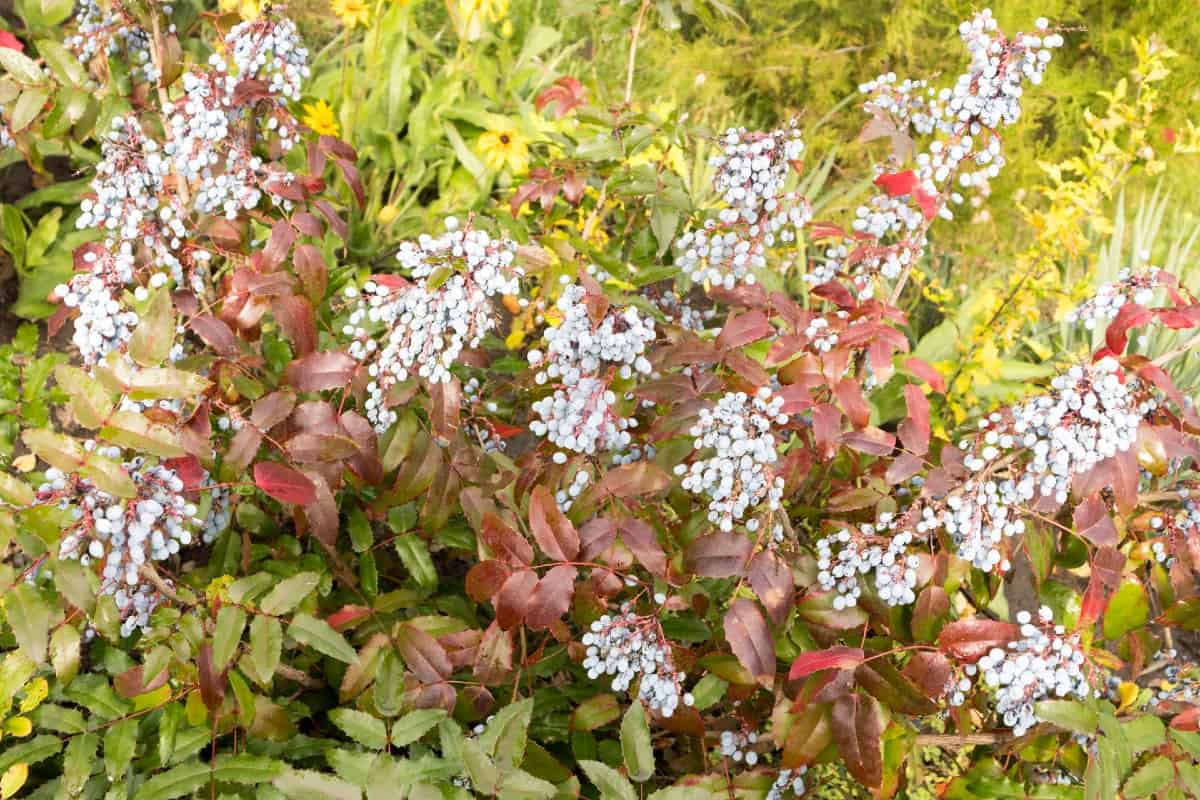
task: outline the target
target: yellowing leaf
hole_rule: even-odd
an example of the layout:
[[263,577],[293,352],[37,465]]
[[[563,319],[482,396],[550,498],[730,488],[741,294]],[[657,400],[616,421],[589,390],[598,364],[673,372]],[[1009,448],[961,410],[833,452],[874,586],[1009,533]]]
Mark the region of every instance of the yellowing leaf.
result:
[[28,776],[28,763],[18,762],[7,769],[0,778],[0,800],[6,800],[16,794],[24,785]]
[[28,736],[32,731],[33,726],[31,721],[28,717],[18,716],[6,720],[4,727],[6,732],[12,736],[21,737]]
[[25,695],[19,707],[20,711],[24,713],[31,711],[41,704],[48,695],[49,686],[47,680],[39,677],[29,682],[25,688]]
[[1118,692],[1120,700],[1120,704],[1118,708],[1118,713],[1124,711],[1132,706],[1137,699],[1139,694],[1139,687],[1134,683],[1130,681],[1124,681],[1119,685]]

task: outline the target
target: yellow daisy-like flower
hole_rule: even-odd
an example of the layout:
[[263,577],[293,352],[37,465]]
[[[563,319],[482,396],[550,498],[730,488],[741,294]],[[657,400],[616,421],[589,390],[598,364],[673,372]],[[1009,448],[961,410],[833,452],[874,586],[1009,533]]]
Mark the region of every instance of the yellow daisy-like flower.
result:
[[218,7],[221,12],[226,13],[237,13],[243,20],[251,20],[257,18],[261,12],[261,6],[258,0],[219,0]]
[[447,3],[459,37],[467,41],[475,41],[481,38],[486,22],[495,23],[505,18],[509,10],[510,0],[458,0]]
[[332,107],[322,99],[314,103],[307,103],[302,106],[303,113],[301,117],[301,122],[317,134],[335,136],[339,136],[339,128]]
[[529,159],[528,140],[515,129],[499,129],[486,131],[478,138],[477,149],[486,164],[490,169],[498,171],[506,167],[515,175],[524,174],[528,169]]
[[369,24],[370,16],[370,8],[364,0],[330,0],[330,6],[332,11],[340,20],[343,26],[350,28],[360,24],[365,27]]

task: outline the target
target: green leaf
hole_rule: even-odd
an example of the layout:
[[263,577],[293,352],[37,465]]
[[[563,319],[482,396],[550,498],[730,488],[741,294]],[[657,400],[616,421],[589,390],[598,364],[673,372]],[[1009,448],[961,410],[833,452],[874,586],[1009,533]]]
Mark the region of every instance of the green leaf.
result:
[[314,572],[302,572],[280,582],[263,599],[260,603],[260,607],[264,613],[274,616],[279,616],[289,613],[297,607],[303,599],[315,589],[320,584],[320,575]]
[[45,85],[46,77],[34,60],[11,48],[0,48],[0,65],[19,82],[30,85]]
[[391,742],[393,746],[399,747],[407,746],[417,741],[446,717],[446,713],[440,709],[420,709],[408,713],[394,722],[391,728]]
[[211,383],[208,379],[189,371],[166,367],[147,367],[136,371],[130,376],[128,384],[131,400],[186,399],[196,397],[208,389]]
[[228,673],[229,684],[233,690],[237,707],[237,715],[239,724],[244,728],[249,729],[253,724],[256,716],[257,702],[245,678],[237,669],[231,669]]
[[246,614],[244,610],[237,606],[227,604],[222,606],[218,612],[213,639],[212,657],[214,666],[217,671],[222,671],[232,658],[237,649],[246,626]]
[[62,788],[67,797],[79,797],[85,784],[97,765],[96,756],[100,740],[98,735],[91,733],[74,736],[69,740],[63,759]]
[[414,534],[404,534],[395,539],[395,548],[405,568],[420,587],[428,590],[436,588],[438,581],[437,571],[434,565],[426,542]]
[[151,297],[148,308],[142,313],[129,345],[129,355],[139,364],[145,366],[156,366],[165,360],[169,354],[174,341],[176,323],[170,294],[166,287],[161,287]]
[[362,800],[362,791],[348,782],[314,771],[289,769],[273,780],[273,785],[286,797],[292,800]]
[[472,785],[476,791],[486,795],[494,794],[499,782],[500,774],[495,764],[484,751],[479,742],[468,738],[462,742],[462,754],[463,762]]
[[1113,595],[1103,619],[1103,632],[1106,639],[1115,640],[1130,631],[1144,626],[1149,616],[1149,604],[1144,587],[1139,583],[1129,581],[1122,584]]
[[496,713],[479,737],[479,744],[494,760],[498,768],[502,771],[518,766],[523,759],[527,738],[528,727],[532,718],[534,701],[531,697],[504,707]]
[[79,473],[93,482],[100,489],[116,497],[131,498],[137,496],[137,489],[129,475],[119,461],[91,453],[88,457],[87,462],[78,469]]
[[614,769],[598,761],[586,760],[579,760],[579,764],[589,779],[599,790],[601,800],[637,800],[637,795],[633,786],[627,779]]
[[265,684],[270,681],[280,661],[283,637],[281,625],[277,619],[257,614],[250,624],[250,659],[260,683]]
[[42,703],[31,715],[36,727],[40,730],[46,730],[66,734],[78,734],[86,731],[87,725],[83,714],[77,709],[50,703]]
[[99,582],[94,573],[82,566],[78,561],[70,559],[60,559],[54,565],[54,578],[55,586],[59,593],[73,605],[89,614],[94,609],[99,587]]
[[620,739],[623,756],[629,778],[637,782],[644,782],[654,775],[654,756],[652,748],[650,731],[643,704],[636,699],[625,714],[620,728]]
[[64,686],[70,683],[78,672],[80,662],[81,642],[81,635],[78,629],[70,625],[62,625],[55,630],[50,639],[50,658],[56,676],[60,684]]
[[572,713],[570,720],[570,726],[572,730],[591,731],[615,721],[621,716],[619,704],[614,694],[600,694],[589,698],[580,703]]
[[134,800],[171,800],[193,794],[210,783],[210,768],[209,764],[193,760],[178,765],[151,778],[142,785],[134,796]]
[[105,773],[110,781],[124,781],[126,771],[131,763],[137,746],[138,718],[123,719],[109,727],[103,736]]
[[0,499],[14,506],[25,506],[33,504],[36,497],[34,490],[23,481],[5,472],[0,472]]
[[14,133],[18,133],[26,129],[38,116],[44,108],[49,95],[49,90],[41,87],[34,87],[23,90],[11,112],[11,128]]
[[1153,794],[1171,783],[1174,777],[1174,769],[1170,760],[1165,756],[1160,755],[1152,759],[1135,771],[1125,783],[1124,788],[1124,794],[1130,798],[1143,797]]
[[406,412],[401,414],[397,422],[392,428],[391,435],[387,445],[384,449],[382,460],[384,469],[389,472],[393,470],[406,460],[410,452],[419,427],[419,421],[415,413]]
[[27,582],[22,581],[10,591],[5,602],[6,617],[22,652],[37,664],[44,663],[47,654],[49,633],[50,611],[35,587]]
[[355,507],[351,511],[347,521],[347,525],[353,550],[357,553],[363,553],[370,549],[374,542],[374,534],[370,522],[361,507]]
[[1035,712],[1040,719],[1077,733],[1086,734],[1094,733],[1099,726],[1099,717],[1095,711],[1079,702],[1066,700],[1048,700],[1035,703]]
[[357,662],[357,653],[343,637],[325,622],[309,615],[301,613],[296,615],[288,628],[288,635],[301,644],[312,648],[325,655],[348,664]]
[[[36,43],[37,52],[43,59],[52,72],[61,82],[73,84],[82,88],[87,82],[87,76],[86,71],[78,58],[57,41],[49,39],[39,39]],[[66,4],[68,16],[70,12],[70,4],[59,3],[59,7]],[[48,23],[52,25],[62,21],[61,19]],[[42,0],[43,10],[47,3]]]
[[1149,715],[1144,715],[1122,723],[1121,728],[1134,754],[1159,747],[1166,740],[1166,729],[1164,723],[1156,717]]
[[61,364],[54,369],[54,376],[58,384],[70,397],[72,410],[78,423],[87,428],[100,428],[113,410],[114,402],[103,386],[92,376],[80,369],[69,365]]
[[364,712],[348,708],[338,708],[331,711],[327,714],[332,722],[352,739],[365,747],[376,750],[383,750],[388,743],[386,726],[383,721]]
[[106,426],[100,432],[102,437],[115,444],[135,450],[166,458],[180,457],[186,454],[178,433],[170,427],[164,424],[153,422],[140,413],[132,411],[116,411],[109,416]]
[[14,745],[7,745],[5,750],[0,754],[0,774],[15,764],[20,763],[32,764],[40,762],[57,754],[62,749],[62,742],[59,737],[47,734],[37,736],[29,741]]
[[497,796],[500,800],[549,800],[557,795],[558,791],[554,784],[536,777],[522,770],[514,770],[504,775],[499,784]]

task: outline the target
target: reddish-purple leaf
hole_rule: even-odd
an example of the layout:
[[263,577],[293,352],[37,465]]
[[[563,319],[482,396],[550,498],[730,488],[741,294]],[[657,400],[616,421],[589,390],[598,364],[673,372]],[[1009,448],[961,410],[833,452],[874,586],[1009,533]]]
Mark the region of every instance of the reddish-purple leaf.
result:
[[851,378],[847,377],[838,382],[834,387],[834,394],[840,406],[855,428],[862,428],[868,425],[870,418],[870,407],[863,395],[860,385]]
[[1120,309],[1109,325],[1105,332],[1106,345],[1114,354],[1119,355],[1123,353],[1128,341],[1128,330],[1145,324],[1154,318],[1154,314],[1148,309],[1135,303],[1126,303]]
[[497,557],[513,566],[528,566],[532,564],[534,553],[532,547],[528,541],[496,515],[488,512],[482,519],[480,533],[482,539]]
[[754,309],[731,317],[727,320],[716,340],[717,346],[723,349],[729,349],[741,347],[769,336],[774,331],[765,312],[760,309]]
[[[123,697],[131,699],[145,693],[151,692],[165,685],[170,677],[167,669],[163,669],[149,681],[144,680],[144,669],[142,665],[136,665],[116,676],[113,680],[113,685],[117,692]],[[208,658],[211,662],[211,646]]]
[[501,627],[497,621],[493,621],[484,633],[477,648],[473,668],[475,676],[485,685],[495,685],[504,681],[512,670],[514,649],[512,632]]
[[499,592],[511,573],[510,568],[496,558],[476,563],[468,572],[465,579],[465,588],[468,595],[474,600],[481,603],[489,600]]
[[288,221],[280,220],[274,224],[267,242],[262,251],[262,260],[264,268],[268,271],[274,270],[285,260],[296,238],[296,230]]
[[743,534],[732,532],[719,532],[700,537],[691,543],[687,549],[686,558],[689,570],[702,577],[722,578],[740,576],[743,572],[753,549],[753,542]]
[[756,604],[744,598],[734,600],[724,618],[724,632],[733,652],[741,663],[764,688],[771,689],[775,675],[775,656],[773,640],[766,621]]
[[612,546],[615,541],[617,532],[616,524],[610,519],[603,517],[596,517],[583,524],[580,531],[581,545],[581,557],[585,560],[592,559]]
[[264,431],[268,431],[285,420],[291,413],[295,406],[296,399],[294,394],[287,390],[279,390],[266,395],[255,402],[250,419],[251,424]]
[[756,554],[751,561],[748,571],[748,579],[753,590],[775,624],[779,625],[784,622],[791,607],[794,594],[794,584],[792,572],[786,561],[772,549],[765,549]]
[[560,565],[550,569],[540,580],[534,588],[525,612],[525,624],[534,629],[544,629],[560,619],[568,610],[575,590],[575,581],[578,573],[574,566]]
[[851,692],[837,699],[832,708],[833,737],[850,773],[863,785],[873,789],[879,787],[882,781],[882,734],[884,721],[878,702],[873,698]]
[[1098,494],[1093,494],[1087,498],[1076,507],[1073,513],[1073,521],[1077,535],[1099,547],[1103,547],[1116,545],[1119,539],[1118,532],[1106,505]]
[[538,577],[531,569],[523,569],[513,573],[508,577],[495,598],[496,620],[502,629],[509,630],[524,621],[534,590],[538,584]]
[[639,461],[621,466],[609,471],[602,479],[600,483],[601,490],[618,498],[624,498],[656,493],[666,488],[672,482],[670,477],[659,465],[646,461]]
[[433,683],[445,680],[451,675],[453,668],[445,650],[439,642],[428,633],[412,624],[406,623],[399,626],[394,636],[395,642],[408,669],[423,683]]
[[319,391],[348,387],[358,363],[344,351],[330,351],[314,352],[289,364],[286,371],[288,383],[303,391]]
[[315,302],[320,300],[324,295],[328,277],[328,267],[322,254],[314,245],[305,243],[296,247],[293,256],[293,263],[297,274],[307,296]]
[[897,485],[907,480],[918,473],[922,468],[924,463],[921,457],[911,453],[901,453],[889,466],[886,472],[885,477],[889,485]]
[[295,295],[289,295],[275,300],[272,307],[275,318],[285,336],[292,345],[297,356],[305,356],[315,351],[317,344],[317,330],[313,308],[306,298]]
[[560,119],[568,113],[586,102],[586,90],[578,80],[570,76],[563,76],[556,80],[554,84],[541,92],[535,99],[535,106],[539,112],[543,110],[548,106],[553,106],[555,119]]
[[653,528],[647,523],[640,519],[634,518],[626,518],[620,522],[620,532],[622,540],[638,560],[651,574],[661,577],[666,576],[666,557]]
[[1090,566],[1091,574],[1082,600],[1079,620],[1081,625],[1091,625],[1102,617],[1113,594],[1121,582],[1121,574],[1127,557],[1113,546],[1103,546],[1093,555]]
[[202,314],[192,318],[188,324],[192,331],[219,354],[226,357],[235,357],[239,352],[238,339],[231,328],[223,321],[209,314]]
[[853,449],[866,454],[876,456],[883,456],[890,455],[895,447],[895,436],[877,427],[870,426],[858,431],[851,431],[844,434],[841,438],[842,443]]
[[797,680],[819,671],[829,669],[847,669],[855,667],[862,663],[865,657],[864,651],[860,648],[841,646],[835,646],[824,650],[807,652],[803,653],[794,660],[788,674],[788,680]]
[[948,659],[940,653],[928,651],[917,651],[912,657],[901,672],[929,698],[935,700],[943,696],[952,673],[952,667]]
[[936,369],[925,361],[916,357],[907,359],[904,363],[906,368],[915,376],[928,383],[934,391],[945,394],[946,388],[945,380]]
[[928,450],[931,432],[929,402],[919,387],[913,384],[905,384],[904,391],[908,413],[907,417],[898,428],[899,435],[906,448],[917,455],[924,455]]
[[224,673],[216,668],[213,660],[212,645],[206,642],[202,644],[198,652],[196,661],[201,699],[209,712],[215,714],[222,704],[225,694],[225,682]]
[[938,639],[938,647],[940,651],[960,661],[973,663],[994,648],[1004,648],[1007,644],[1020,638],[1020,628],[1014,624],[990,619],[974,618],[949,623],[941,629]]
[[254,465],[253,473],[256,486],[278,502],[300,505],[305,505],[314,501],[316,497],[316,492],[312,481],[303,474],[292,468],[276,462],[260,462]]
[[835,405],[823,403],[812,407],[812,426],[815,445],[823,459],[831,459],[836,452],[841,434],[842,413]]
[[451,381],[434,383],[430,388],[430,398],[431,402],[430,419],[433,431],[441,443],[448,443],[459,427],[463,398],[461,381],[454,377]]
[[314,470],[308,470],[305,474],[314,485],[315,499],[304,506],[304,512],[311,532],[328,548],[332,548],[336,543],[340,527],[338,509],[332,490],[323,476]]
[[569,561],[575,559],[579,552],[580,544],[579,534],[572,523],[568,520],[559,507],[553,496],[544,486],[538,485],[531,492],[529,511],[529,520],[531,534],[541,550],[552,559],[559,561]]

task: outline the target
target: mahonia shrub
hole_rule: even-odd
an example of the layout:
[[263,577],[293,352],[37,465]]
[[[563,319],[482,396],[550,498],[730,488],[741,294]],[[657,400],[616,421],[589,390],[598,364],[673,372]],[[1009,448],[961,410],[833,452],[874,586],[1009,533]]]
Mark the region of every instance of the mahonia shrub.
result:
[[[942,83],[884,75],[863,83],[864,139],[888,139],[866,196],[846,219],[826,219],[807,179],[802,120],[771,131],[707,132],[625,108],[593,109],[579,80],[562,75],[536,99],[539,111],[579,120],[490,213],[464,213],[365,264],[345,260],[349,227],[365,198],[353,148],[293,117],[310,71],[306,46],[282,8],[245,21],[121,1],[81,6],[65,38],[1,49],[6,140],[29,154],[85,90],[124,99],[99,121],[71,279],[51,291],[54,359],[21,358],[39,382],[53,374],[55,412],[24,415],[19,454],[0,478],[4,636],[0,672],[0,794],[44,797],[783,798],[821,793],[823,776],[846,774],[875,796],[906,796],[910,765],[923,747],[971,748],[968,766],[943,788],[948,797],[1200,796],[1200,713],[1192,631],[1199,627],[1200,509],[1193,498],[1200,418],[1168,372],[1200,336],[1152,360],[1126,351],[1133,330],[1200,328],[1200,305],[1164,271],[1129,271],[1078,308],[1072,320],[1104,331],[1104,346],[1007,407],[981,408],[966,428],[935,436],[929,397],[947,392],[943,374],[914,356],[899,298],[931,240],[1005,165],[1003,136],[1066,42],[1047,19],[1008,37],[986,10],[961,23],[964,71]],[[643,152],[653,140],[708,157],[709,188],[693,191]]]

